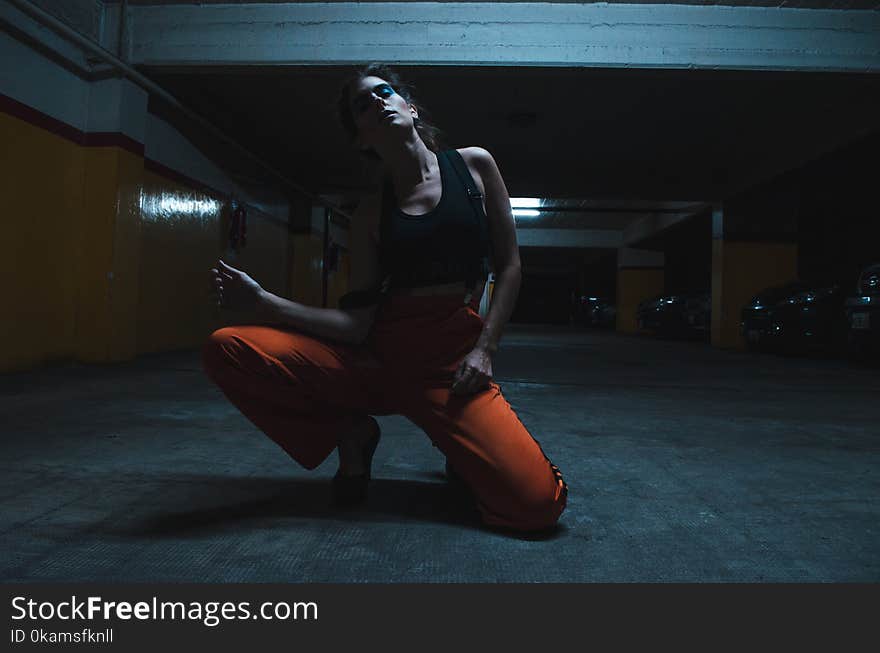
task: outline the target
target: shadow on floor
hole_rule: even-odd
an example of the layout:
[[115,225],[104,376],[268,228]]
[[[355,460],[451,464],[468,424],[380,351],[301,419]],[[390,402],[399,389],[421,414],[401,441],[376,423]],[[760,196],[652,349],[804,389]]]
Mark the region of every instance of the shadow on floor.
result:
[[[239,528],[248,522],[261,522],[259,527],[264,528],[266,520],[290,518],[338,520],[342,519],[361,522],[386,522],[389,517],[400,523],[411,521],[440,523],[472,530],[490,531],[505,536],[528,540],[554,539],[565,531],[561,525],[547,531],[524,533],[482,525],[479,513],[467,494],[442,482],[386,479],[374,479],[366,504],[353,508],[340,508],[333,505],[328,480],[280,480],[273,478],[189,475],[170,485],[170,491],[180,488],[180,497],[164,493],[162,503],[178,506],[192,504],[190,509],[182,511],[164,511],[159,507],[152,509],[153,515],[134,516],[123,525],[118,524],[111,529],[114,534],[132,537],[175,537],[198,536]],[[205,487],[218,488],[216,493],[205,493]],[[279,527],[289,528],[289,524],[279,521]],[[200,487],[201,491],[193,492],[193,484]]]

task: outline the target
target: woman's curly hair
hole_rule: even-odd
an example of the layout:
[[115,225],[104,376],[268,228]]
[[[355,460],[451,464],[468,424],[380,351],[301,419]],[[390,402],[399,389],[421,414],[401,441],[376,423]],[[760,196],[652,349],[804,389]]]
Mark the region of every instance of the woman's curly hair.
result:
[[[419,109],[420,117],[414,119],[414,125],[420,137],[430,151],[437,152],[443,149],[442,136],[443,132],[428,120],[428,112],[421,103],[416,100],[413,92],[415,88],[414,84],[403,81],[397,73],[385,64],[377,63],[371,63],[358,70],[355,74],[346,80],[342,86],[337,103],[337,117],[348,135],[351,143],[355,142],[358,132],[350,106],[350,88],[357,82],[366,77],[373,76],[382,78],[390,84],[396,92],[409,104],[415,105]],[[382,158],[371,148],[359,151],[366,157],[379,162]]]

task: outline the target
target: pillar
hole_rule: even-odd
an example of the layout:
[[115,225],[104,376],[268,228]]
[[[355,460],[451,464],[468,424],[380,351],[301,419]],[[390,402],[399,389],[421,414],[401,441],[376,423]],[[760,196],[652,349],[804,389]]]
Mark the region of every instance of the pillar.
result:
[[745,349],[745,342],[741,332],[741,311],[754,295],[766,288],[795,280],[798,272],[798,253],[794,212],[773,202],[756,204],[745,202],[734,208],[717,205],[713,208],[711,344],[721,348]]
[[616,328],[619,333],[637,333],[636,310],[640,302],[664,292],[665,256],[663,252],[636,249],[623,247],[618,250],[617,293],[617,305]]
[[123,79],[107,79],[91,83],[89,90],[88,121],[84,162],[84,208],[81,222],[77,226],[73,245],[77,252],[78,270],[74,271],[78,281],[75,324],[75,350],[78,359],[91,362],[127,361],[136,355],[139,287],[141,210],[140,204],[144,170],[143,146],[147,111],[147,93],[130,81]]

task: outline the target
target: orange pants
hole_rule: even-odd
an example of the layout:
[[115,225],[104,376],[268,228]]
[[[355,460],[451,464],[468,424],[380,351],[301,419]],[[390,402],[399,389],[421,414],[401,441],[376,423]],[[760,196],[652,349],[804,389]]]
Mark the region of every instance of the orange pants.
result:
[[240,326],[221,328],[212,334],[203,349],[203,364],[208,375],[244,415],[306,469],[314,469],[335,449],[341,437],[366,415],[403,415],[429,436],[476,496],[478,508],[486,524],[520,530],[539,530],[555,525],[566,504],[567,488],[557,467],[553,466],[500,392],[497,384],[471,395],[455,395],[450,390],[458,364],[475,345],[484,324],[475,303],[463,304],[461,295],[389,295],[378,309],[371,333],[363,346],[327,341],[286,327]]

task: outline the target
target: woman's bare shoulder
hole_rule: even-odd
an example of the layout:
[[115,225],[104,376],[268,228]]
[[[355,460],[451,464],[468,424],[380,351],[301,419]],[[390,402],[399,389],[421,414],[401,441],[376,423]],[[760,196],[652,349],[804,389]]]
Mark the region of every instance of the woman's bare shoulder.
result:
[[494,161],[494,160],[490,151],[483,147],[474,146],[468,147],[463,147],[458,149],[457,151],[465,161],[469,164],[473,163],[476,167],[481,167],[490,161]]
[[476,146],[461,148],[457,150],[467,165],[480,191],[485,195],[485,187],[483,181],[483,175],[489,161],[494,161],[492,155],[484,148]]

